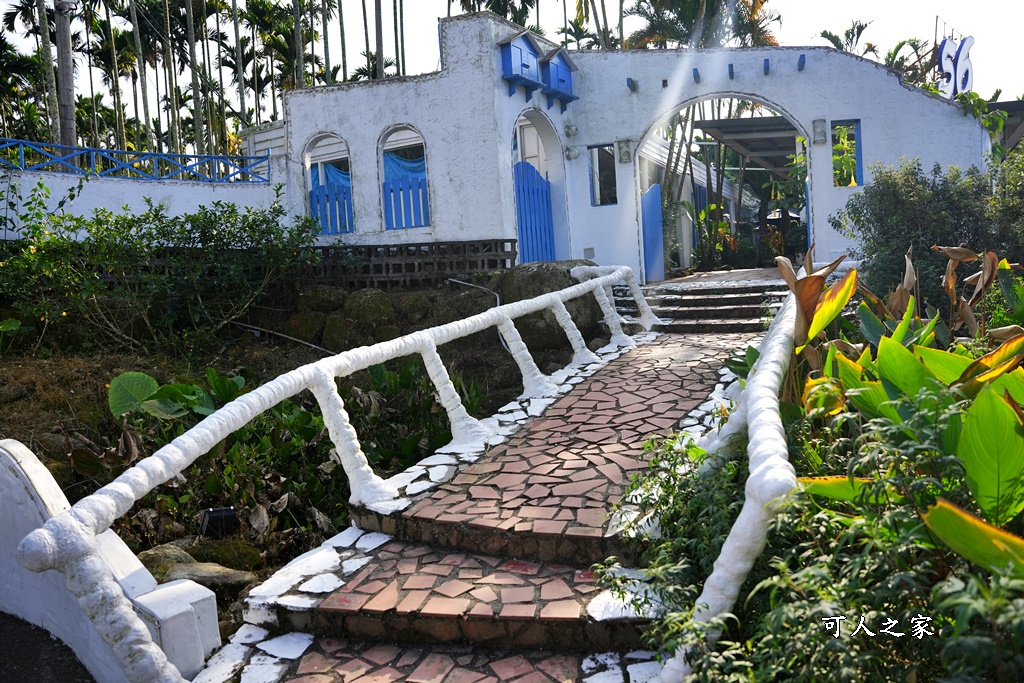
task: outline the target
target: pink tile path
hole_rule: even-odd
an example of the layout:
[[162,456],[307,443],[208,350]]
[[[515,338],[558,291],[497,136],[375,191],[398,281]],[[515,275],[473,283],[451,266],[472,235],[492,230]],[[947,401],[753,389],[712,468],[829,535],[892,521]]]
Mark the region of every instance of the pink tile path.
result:
[[722,359],[753,334],[719,334],[715,335],[665,335],[618,358],[547,408],[542,416],[525,425],[504,444],[489,450],[477,461],[403,512],[384,517],[364,511],[355,512],[358,525],[442,546],[540,561],[555,561],[587,564],[629,552],[609,531],[609,517],[630,479],[648,465],[642,446],[650,437],[676,432],[680,419],[705,400],[717,382]]

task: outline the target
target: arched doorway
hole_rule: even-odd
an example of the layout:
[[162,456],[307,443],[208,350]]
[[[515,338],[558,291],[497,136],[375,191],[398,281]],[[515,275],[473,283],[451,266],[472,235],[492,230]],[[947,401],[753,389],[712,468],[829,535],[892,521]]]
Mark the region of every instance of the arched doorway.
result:
[[310,215],[321,225],[321,235],[340,235],[354,232],[354,217],[351,186],[351,176],[348,144],[335,134],[324,134],[313,139],[307,148],[304,158],[308,191]]
[[[693,98],[668,110],[647,129],[638,147],[637,189],[645,278],[648,282],[663,279],[663,267],[714,269],[719,267],[748,268],[770,265],[775,255],[801,256],[806,251],[811,227],[806,208],[810,182],[805,130],[778,105],[747,94],[722,93]],[[769,221],[770,212],[775,210],[776,218]]]
[[569,258],[570,244],[565,197],[565,179],[559,138],[550,120],[537,109],[530,108],[523,111],[516,122],[512,137],[511,156],[512,162],[519,262],[550,261]]

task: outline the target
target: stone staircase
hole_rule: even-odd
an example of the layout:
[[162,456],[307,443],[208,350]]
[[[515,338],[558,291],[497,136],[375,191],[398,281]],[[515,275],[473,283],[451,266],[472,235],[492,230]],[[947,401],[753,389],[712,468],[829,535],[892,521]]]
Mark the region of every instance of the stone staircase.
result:
[[[781,305],[788,291],[783,280],[748,280],[692,283],[684,281],[671,281],[644,287],[644,293],[653,311],[663,322],[655,328],[661,331],[679,334],[748,332],[763,332]],[[614,292],[617,310],[628,319],[637,315],[636,303],[628,296],[628,290],[616,288]]]
[[639,650],[647,618],[597,583],[590,564],[615,554],[628,566],[636,559],[621,535],[624,512],[614,512],[631,477],[646,468],[645,440],[689,424],[721,379],[721,359],[752,336],[707,334],[685,338],[663,334],[606,365],[563,380],[566,393],[558,399],[519,399],[494,417],[508,438],[480,453],[452,447],[390,479],[408,503],[393,509],[352,509],[353,526],[287,566],[251,592],[246,600],[245,625],[195,679],[196,683],[299,681],[303,683],[494,683],[513,680],[519,683],[649,683],[661,670],[652,653]]

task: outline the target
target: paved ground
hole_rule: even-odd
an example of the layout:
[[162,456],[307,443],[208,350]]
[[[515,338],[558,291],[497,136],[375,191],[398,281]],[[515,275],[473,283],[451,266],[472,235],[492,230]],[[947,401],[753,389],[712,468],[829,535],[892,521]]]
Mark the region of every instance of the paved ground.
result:
[[275,628],[249,624],[233,639],[234,661],[225,656],[213,665],[209,682],[228,671],[243,672],[242,680],[311,683],[570,683],[648,683],[661,666],[639,647],[646,621],[597,584],[588,567],[614,549],[624,549],[612,513],[630,477],[646,467],[645,441],[652,436],[674,432],[708,415],[708,396],[720,380],[721,360],[755,334],[708,334],[704,335],[664,335],[612,361],[548,406],[502,444],[490,447],[477,461],[452,468],[447,482],[421,494],[406,510],[385,515],[363,512],[364,530],[348,529],[306,560],[322,568],[304,572],[294,566],[279,593],[261,597],[259,610],[269,609],[278,624],[292,623],[298,631],[274,637]]
[[19,681],[74,683],[94,683],[94,679],[77,659],[72,650],[45,631],[10,615],[0,613],[0,680],[13,683]]

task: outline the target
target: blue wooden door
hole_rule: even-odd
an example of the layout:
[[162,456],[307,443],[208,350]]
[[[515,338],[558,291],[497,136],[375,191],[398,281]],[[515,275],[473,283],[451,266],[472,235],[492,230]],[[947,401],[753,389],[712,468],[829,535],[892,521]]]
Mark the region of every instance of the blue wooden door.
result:
[[347,234],[353,232],[354,224],[352,199],[350,189],[336,185],[320,185],[310,191],[310,208],[312,217],[318,221],[321,227],[321,235]]
[[517,224],[519,263],[539,261],[555,261],[555,251],[550,183],[529,162],[517,162],[513,167]]
[[661,188],[659,184],[654,184],[641,196],[641,208],[645,281],[650,282],[661,281],[665,279],[664,264],[663,218],[662,213]]

